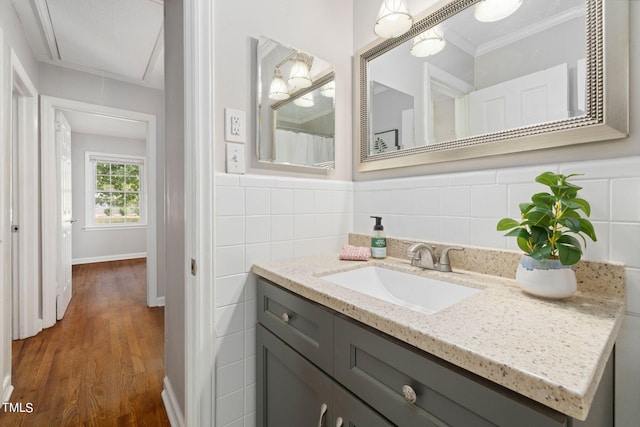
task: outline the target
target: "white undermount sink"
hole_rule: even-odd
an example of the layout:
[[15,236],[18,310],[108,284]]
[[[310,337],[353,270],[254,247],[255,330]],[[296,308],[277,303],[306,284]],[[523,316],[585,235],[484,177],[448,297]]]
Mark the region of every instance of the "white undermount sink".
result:
[[335,284],[405,307],[428,314],[433,314],[467,298],[481,291],[480,290],[435,279],[424,277],[376,266],[368,266],[349,271],[322,276],[321,278]]

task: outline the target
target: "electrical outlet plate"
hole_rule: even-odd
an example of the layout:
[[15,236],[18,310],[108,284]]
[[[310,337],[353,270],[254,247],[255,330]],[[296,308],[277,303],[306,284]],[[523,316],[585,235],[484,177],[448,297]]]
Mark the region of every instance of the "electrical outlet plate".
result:
[[229,108],[225,108],[225,140],[231,142],[246,143],[246,116],[244,111],[237,110]]
[[241,174],[245,174],[245,159],[244,144],[240,143],[226,143],[226,167],[227,173]]

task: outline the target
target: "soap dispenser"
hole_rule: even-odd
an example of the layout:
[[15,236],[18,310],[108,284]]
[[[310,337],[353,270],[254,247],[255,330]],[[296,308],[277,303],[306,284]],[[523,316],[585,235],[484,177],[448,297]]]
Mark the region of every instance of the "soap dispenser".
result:
[[376,224],[374,225],[373,232],[371,240],[371,257],[379,259],[387,257],[387,243],[386,238],[382,224],[382,217],[376,216],[370,216],[376,220]]

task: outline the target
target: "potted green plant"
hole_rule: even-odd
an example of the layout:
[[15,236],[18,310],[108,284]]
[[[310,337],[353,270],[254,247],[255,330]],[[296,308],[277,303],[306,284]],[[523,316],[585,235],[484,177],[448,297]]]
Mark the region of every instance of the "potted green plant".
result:
[[497,231],[507,231],[506,236],[516,237],[519,248],[524,252],[516,272],[516,281],[526,291],[532,294],[549,298],[564,298],[572,295],[577,287],[575,276],[572,266],[582,258],[582,242],[586,247],[586,236],[593,241],[597,240],[592,222],[581,216],[581,212],[588,218],[591,210],[589,202],[578,197],[579,186],[568,181],[577,174],[566,175],[544,172],[535,178],[535,181],[548,187],[551,192],[541,192],[533,195],[530,202],[520,203],[521,221],[503,217],[497,224]]

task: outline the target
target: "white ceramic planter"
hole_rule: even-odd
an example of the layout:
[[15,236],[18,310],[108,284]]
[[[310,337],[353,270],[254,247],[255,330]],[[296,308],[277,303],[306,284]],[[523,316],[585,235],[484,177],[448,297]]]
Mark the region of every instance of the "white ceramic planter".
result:
[[534,259],[527,255],[523,255],[518,266],[516,273],[516,281],[523,290],[530,294],[547,298],[557,299],[566,298],[574,294],[577,288],[577,283],[574,271],[571,266],[562,265],[559,260],[547,260],[539,261]]

